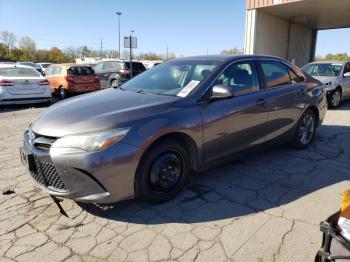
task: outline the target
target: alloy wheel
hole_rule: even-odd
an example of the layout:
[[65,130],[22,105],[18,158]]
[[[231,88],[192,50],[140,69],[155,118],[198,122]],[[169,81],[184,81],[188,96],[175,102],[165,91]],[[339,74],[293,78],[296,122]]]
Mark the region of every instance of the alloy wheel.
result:
[[333,107],[337,107],[339,104],[341,100],[341,94],[339,90],[335,90],[332,95],[331,99],[331,103]]
[[302,120],[300,124],[299,131],[299,139],[301,144],[306,145],[310,143],[312,139],[315,129],[315,122],[314,117],[310,114],[306,114]]

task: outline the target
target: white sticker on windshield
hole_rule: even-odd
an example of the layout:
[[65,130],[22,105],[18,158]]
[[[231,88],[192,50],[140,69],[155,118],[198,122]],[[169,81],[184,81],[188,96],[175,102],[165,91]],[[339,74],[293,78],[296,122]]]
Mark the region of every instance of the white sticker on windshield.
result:
[[177,96],[182,97],[186,97],[200,82],[201,81],[195,80],[191,80],[177,95]]

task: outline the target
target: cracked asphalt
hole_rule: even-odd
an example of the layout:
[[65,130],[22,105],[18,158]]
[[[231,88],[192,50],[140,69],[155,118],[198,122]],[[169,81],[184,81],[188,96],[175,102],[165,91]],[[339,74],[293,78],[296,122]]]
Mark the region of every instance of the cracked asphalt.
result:
[[109,205],[79,205],[69,200],[61,202],[69,217],[62,216],[48,194],[37,188],[20,162],[19,153],[23,133],[28,123],[38,117],[44,108],[17,107],[0,110],[0,261],[184,261],[312,261],[321,242],[318,223],[339,209],[341,192],[350,186],[350,105],[349,101],[336,110],[329,110],[325,121],[318,131],[315,141],[309,149],[300,151],[284,146],[265,151],[235,162],[229,163],[192,176],[185,190],[176,199],[161,205],[151,205],[135,200]]

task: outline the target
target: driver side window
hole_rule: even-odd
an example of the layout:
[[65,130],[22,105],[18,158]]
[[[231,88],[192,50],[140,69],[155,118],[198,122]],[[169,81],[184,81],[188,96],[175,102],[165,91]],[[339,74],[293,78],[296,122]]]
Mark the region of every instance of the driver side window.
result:
[[222,74],[218,78],[215,82],[215,85],[223,84],[231,88],[232,91],[236,94],[242,94],[249,93],[254,91],[259,90],[259,84],[258,75],[255,63],[252,61],[242,61],[233,64],[226,68]]

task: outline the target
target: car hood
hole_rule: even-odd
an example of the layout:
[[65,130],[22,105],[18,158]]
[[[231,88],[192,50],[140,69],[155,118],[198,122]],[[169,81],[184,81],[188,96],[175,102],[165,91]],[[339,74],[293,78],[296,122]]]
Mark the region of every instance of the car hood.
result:
[[320,76],[319,76],[314,76],[312,77],[322,82],[323,83],[329,83],[331,81],[337,81],[337,77]]
[[60,102],[48,108],[32,125],[32,130],[36,133],[45,136],[56,137],[60,137],[71,134],[75,134],[103,130],[111,128],[126,127],[127,124],[131,124],[132,121],[148,117],[166,109],[174,102],[179,99],[178,97],[154,95],[151,94],[137,93],[133,91],[127,91],[117,90],[113,88],[100,91],[94,93],[83,95]]

